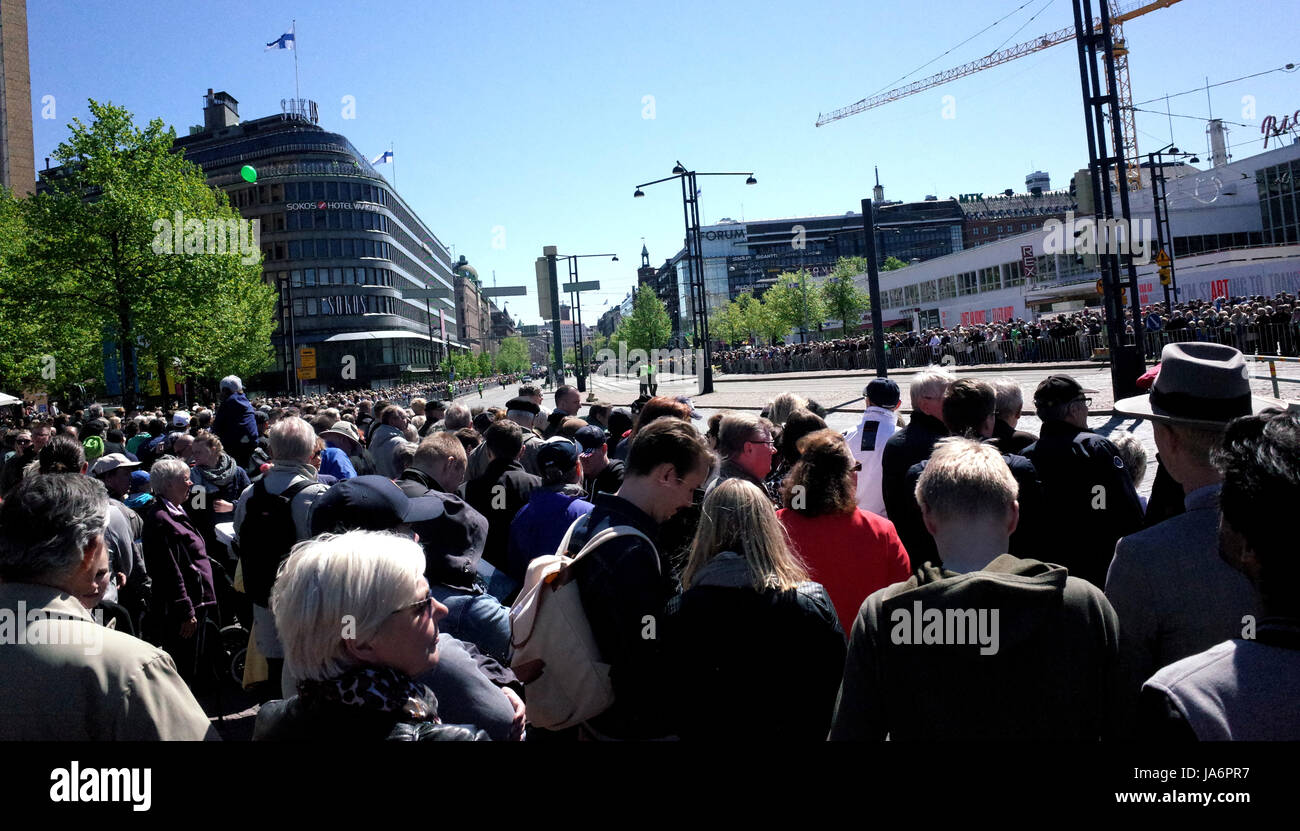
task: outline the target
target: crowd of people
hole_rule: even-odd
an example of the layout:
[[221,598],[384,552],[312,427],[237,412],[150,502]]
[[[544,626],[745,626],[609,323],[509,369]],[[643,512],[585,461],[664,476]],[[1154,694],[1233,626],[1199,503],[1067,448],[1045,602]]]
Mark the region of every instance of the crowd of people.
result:
[[686,397],[643,397],[630,409],[525,382],[503,408],[432,397],[427,387],[250,402],[238,377],[221,379],[219,405],[106,415],[99,406],[51,420],[32,414],[7,433],[0,520],[0,619],[22,612],[23,635],[0,646],[0,739],[202,739],[216,736],[199,700],[215,681],[210,660],[230,626],[248,635],[244,682],[261,697],[253,740],[753,740],[1004,739],[1300,739],[1293,692],[1300,680],[1300,593],[1293,542],[1281,520],[1300,498],[1300,415],[1251,396],[1242,353],[1228,344],[1170,343],[1147,394],[1115,402],[1116,411],[1153,421],[1160,457],[1150,500],[1137,496],[1147,461],[1140,442],[1088,429],[1088,391],[1068,375],[1047,376],[1032,394],[1040,435],[1016,429],[1025,401],[1017,383],[964,378],[932,365],[910,380],[911,419],[903,421],[901,388],[888,378],[869,382],[861,421],[844,435],[828,428],[820,405],[786,392],[760,413],[723,411],[704,421]]
[[[885,333],[888,368],[919,367],[941,362],[962,365],[1087,360],[1108,346],[1101,309],[1088,309],[1030,321],[1022,319]],[[1142,320],[1137,328],[1149,354],[1156,355],[1169,342],[1194,341],[1227,344],[1249,354],[1296,356],[1300,338],[1300,304],[1293,295],[1281,293],[1270,299],[1260,296],[1188,301],[1174,304],[1171,312],[1161,303],[1142,307]],[[713,356],[723,371],[734,373],[874,369],[874,340],[869,336],[720,351]],[[1125,310],[1125,336],[1131,343],[1136,336],[1131,311]]]

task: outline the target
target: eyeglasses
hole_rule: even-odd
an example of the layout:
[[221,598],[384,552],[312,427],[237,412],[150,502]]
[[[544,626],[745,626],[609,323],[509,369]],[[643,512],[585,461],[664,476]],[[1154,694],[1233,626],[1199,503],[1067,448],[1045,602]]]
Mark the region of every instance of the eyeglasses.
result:
[[1093,399],[1089,397],[1084,396],[1080,396],[1072,401],[1075,403],[1081,402],[1088,406],[1092,404]]
[[406,605],[392,612],[391,615],[395,615],[405,611],[415,610],[417,613],[416,617],[421,618],[431,611],[432,604],[435,599],[430,590],[425,598]]
[[17,439],[15,443],[19,445],[27,445],[32,443],[32,439],[25,439],[21,438]]
[[763,444],[774,447],[776,443],[771,439],[766,440],[750,440],[746,441],[746,444],[754,443]]

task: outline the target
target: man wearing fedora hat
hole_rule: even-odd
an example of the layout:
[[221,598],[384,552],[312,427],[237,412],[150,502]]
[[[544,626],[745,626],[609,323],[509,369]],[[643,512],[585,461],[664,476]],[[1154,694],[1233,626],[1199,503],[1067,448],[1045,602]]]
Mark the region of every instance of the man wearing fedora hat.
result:
[[1183,489],[1186,512],[1119,540],[1104,588],[1120,619],[1120,669],[1127,715],[1132,717],[1143,682],[1165,666],[1240,635],[1243,616],[1258,612],[1258,597],[1248,578],[1219,557],[1219,497],[1224,477],[1211,461],[1211,452],[1219,446],[1229,421],[1280,403],[1251,395],[1248,364],[1239,350],[1222,344],[1191,342],[1165,345],[1159,372],[1149,394],[1116,401],[1115,412],[1152,421],[1162,464]]

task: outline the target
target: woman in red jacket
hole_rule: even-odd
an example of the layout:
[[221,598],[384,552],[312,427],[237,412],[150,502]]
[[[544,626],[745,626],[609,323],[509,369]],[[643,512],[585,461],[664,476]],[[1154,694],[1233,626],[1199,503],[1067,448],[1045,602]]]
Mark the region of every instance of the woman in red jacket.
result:
[[857,474],[860,468],[841,435],[830,429],[811,433],[800,442],[801,457],[787,477],[783,491],[784,508],[777,512],[789,535],[792,545],[810,569],[810,578],[826,587],[846,635],[850,632],[862,603],[871,592],[911,578],[911,563],[891,521],[856,507]]

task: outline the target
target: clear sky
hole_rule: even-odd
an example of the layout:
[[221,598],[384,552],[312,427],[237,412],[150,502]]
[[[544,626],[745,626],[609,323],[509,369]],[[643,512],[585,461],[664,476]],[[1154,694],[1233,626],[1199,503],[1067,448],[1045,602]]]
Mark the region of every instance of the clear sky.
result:
[[[489,283],[529,285],[529,297],[509,299],[508,309],[528,322],[538,322],[532,263],[548,243],[567,253],[618,253],[620,261],[582,260],[581,279],[600,279],[602,292],[583,296],[586,323],[633,288],[643,236],[656,266],[681,248],[684,232],[679,188],[664,182],[634,201],[634,185],[668,175],[677,159],[699,171],[754,171],[759,185],[747,188],[740,177],[701,180],[703,222],[841,213],[859,209],[878,164],[887,199],[1024,189],[1025,174],[1044,169],[1059,188],[1087,161],[1077,57],[1073,41],[829,125],[813,127],[818,115],[882,91],[1072,24],[1070,0],[874,0],[870,2],[693,2],[615,3],[394,0],[376,5],[338,0],[182,3],[135,0],[28,0],[29,34],[37,168],[65,136],[72,117],[86,118],[88,97],[128,107],[140,125],[157,116],[182,134],[202,120],[202,96],[209,87],[234,95],[245,120],[272,114],[295,92],[292,52],[263,50],[296,19],[301,95],[319,101],[321,127],[342,133],[371,158],[393,145],[397,164],[381,168],[437,237],[468,258]],[[1184,0],[1126,24],[1134,102],[1162,97],[1138,113],[1139,147],[1146,153],[1171,141],[1163,97],[1300,62],[1297,0]],[[1260,121],[1300,110],[1300,74],[1274,72],[1209,90],[1170,98],[1173,141],[1205,158],[1207,108],[1228,121],[1237,159],[1261,152]],[[344,118],[345,95],[355,100],[355,118]]]

